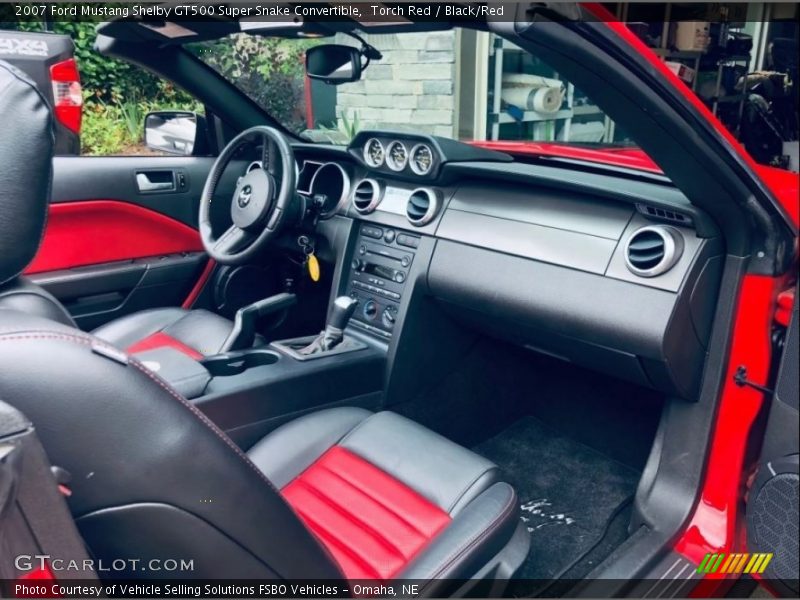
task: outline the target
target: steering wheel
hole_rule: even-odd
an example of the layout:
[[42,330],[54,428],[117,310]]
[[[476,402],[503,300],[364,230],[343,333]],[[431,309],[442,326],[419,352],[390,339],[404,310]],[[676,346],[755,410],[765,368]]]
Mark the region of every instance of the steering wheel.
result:
[[[293,151],[286,139],[278,130],[265,126],[257,126],[246,130],[235,137],[223,150],[211,168],[200,199],[199,218],[199,230],[205,250],[213,259],[222,264],[235,265],[249,262],[270,240],[274,239],[287,219],[295,195],[296,179],[295,161]],[[214,238],[210,218],[210,206],[223,172],[239,147],[260,137],[263,143],[261,160],[250,165],[246,174],[237,181],[236,188],[231,199],[230,213],[234,224],[218,237]]]

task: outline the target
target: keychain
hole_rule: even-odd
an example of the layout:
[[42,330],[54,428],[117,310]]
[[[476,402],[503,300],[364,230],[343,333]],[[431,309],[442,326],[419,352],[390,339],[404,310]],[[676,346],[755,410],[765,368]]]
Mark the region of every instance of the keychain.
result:
[[297,241],[305,256],[303,265],[306,269],[311,280],[315,282],[319,281],[321,276],[319,260],[317,258],[314,253],[314,246],[309,237],[305,235],[301,235]]

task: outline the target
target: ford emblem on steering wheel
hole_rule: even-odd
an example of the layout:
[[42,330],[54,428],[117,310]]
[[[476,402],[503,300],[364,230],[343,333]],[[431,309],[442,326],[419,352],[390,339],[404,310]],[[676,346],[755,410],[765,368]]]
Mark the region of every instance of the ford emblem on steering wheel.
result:
[[246,185],[240,190],[238,197],[238,206],[241,208],[245,208],[250,202],[252,195],[252,188],[250,185]]

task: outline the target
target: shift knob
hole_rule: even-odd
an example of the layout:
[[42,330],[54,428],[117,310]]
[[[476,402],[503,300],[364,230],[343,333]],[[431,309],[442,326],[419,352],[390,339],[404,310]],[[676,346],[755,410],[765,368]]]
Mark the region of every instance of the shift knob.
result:
[[332,310],[328,320],[327,326],[340,330],[344,330],[353,314],[359,301],[349,296],[340,296],[334,301]]

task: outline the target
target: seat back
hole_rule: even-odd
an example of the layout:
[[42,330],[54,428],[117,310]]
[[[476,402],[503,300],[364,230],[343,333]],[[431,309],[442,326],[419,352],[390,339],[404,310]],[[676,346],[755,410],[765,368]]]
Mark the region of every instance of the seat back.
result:
[[43,289],[19,276],[36,255],[43,236],[50,197],[54,141],[52,114],[45,99],[34,83],[27,76],[4,61],[0,61],[0,122],[3,128],[0,137],[0,308],[10,308],[56,320],[66,324],[73,324],[71,317],[60,303]]
[[149,561],[170,559],[192,561],[187,572],[129,571],[114,572],[114,576],[136,577],[247,578],[278,577],[288,579],[338,579],[343,577],[331,559],[256,465],[205,415],[132,357],[85,333],[48,320],[0,308],[0,398],[23,412],[32,422],[52,463],[69,471],[72,477],[69,506],[81,532],[94,555],[109,564],[116,559],[136,559],[140,567]]

